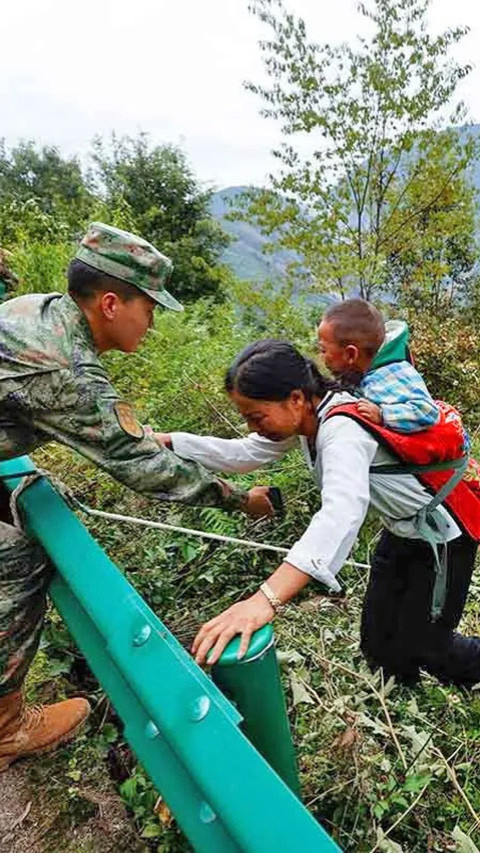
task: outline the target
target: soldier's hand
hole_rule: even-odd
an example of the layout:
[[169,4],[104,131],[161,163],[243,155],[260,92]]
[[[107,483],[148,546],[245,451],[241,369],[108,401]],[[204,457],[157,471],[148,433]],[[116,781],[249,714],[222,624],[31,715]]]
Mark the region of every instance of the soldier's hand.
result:
[[157,433],[153,432],[153,437],[159,446],[172,450],[172,440],[170,434],[162,433]]
[[248,491],[248,498],[244,510],[247,514],[255,518],[266,517],[270,517],[274,515],[274,508],[269,498],[269,486],[256,486]]

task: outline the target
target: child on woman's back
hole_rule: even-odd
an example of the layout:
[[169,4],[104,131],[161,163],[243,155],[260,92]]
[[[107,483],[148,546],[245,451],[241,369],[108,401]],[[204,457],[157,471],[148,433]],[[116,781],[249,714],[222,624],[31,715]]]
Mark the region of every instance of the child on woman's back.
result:
[[400,432],[413,432],[426,429],[438,421],[439,412],[421,376],[408,359],[408,327],[403,321],[393,321],[385,324],[381,314],[372,304],[362,299],[350,299],[333,305],[325,312],[318,329],[319,348],[325,364],[335,376],[357,387],[362,396],[357,405],[360,413],[373,422]]

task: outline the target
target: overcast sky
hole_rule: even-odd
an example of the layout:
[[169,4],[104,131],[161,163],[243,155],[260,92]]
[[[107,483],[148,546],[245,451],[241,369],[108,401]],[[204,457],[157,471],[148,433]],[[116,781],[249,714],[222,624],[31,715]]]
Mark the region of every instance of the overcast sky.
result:
[[[263,75],[258,42],[266,30],[247,10],[247,0],[79,0],[3,0],[1,14],[0,81],[1,133],[11,145],[23,137],[58,145],[64,153],[84,155],[94,134],[149,132],[154,143],[171,142],[181,143],[199,179],[221,188],[232,184],[261,183],[274,164],[269,152],[279,140],[277,125],[259,117],[260,100],[241,86],[246,78],[257,82]],[[363,22],[357,13],[355,0],[286,0],[287,7],[305,17],[310,36],[320,41],[353,41]],[[476,0],[432,0],[430,19],[432,32],[463,23],[472,29],[456,52],[458,60],[473,63],[480,54],[480,3]],[[474,122],[480,120],[480,60],[460,90]]]

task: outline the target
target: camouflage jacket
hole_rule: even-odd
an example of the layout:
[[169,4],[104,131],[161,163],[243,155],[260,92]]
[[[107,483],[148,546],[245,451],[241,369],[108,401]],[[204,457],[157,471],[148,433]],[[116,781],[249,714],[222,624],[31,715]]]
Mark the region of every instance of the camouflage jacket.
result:
[[55,440],[76,450],[108,472],[116,479],[137,492],[159,499],[234,509],[239,507],[244,497],[243,491],[223,481],[194,461],[183,460],[167,449],[160,448],[137,421],[129,404],[119,399],[100,360],[85,316],[70,296],[53,293],[21,296],[10,300],[0,306],[0,459],[7,459],[29,452],[43,443]]

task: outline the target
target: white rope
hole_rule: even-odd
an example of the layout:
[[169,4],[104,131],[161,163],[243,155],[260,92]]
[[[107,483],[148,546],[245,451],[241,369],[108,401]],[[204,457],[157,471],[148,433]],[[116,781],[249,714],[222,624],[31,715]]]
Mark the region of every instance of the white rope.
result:
[[[286,555],[290,549],[282,547],[260,542],[232,537],[184,527],[146,519],[139,517],[107,512],[93,509],[81,503],[76,500],[75,502],[82,512],[89,515],[116,521],[130,523],[147,527],[176,532],[236,545],[245,546],[257,550],[264,550]],[[345,564],[364,569],[369,569],[371,565],[346,559]]]
[[[22,528],[22,522],[17,503],[19,497],[23,490],[40,477],[46,477],[59,492],[69,506],[78,508],[82,512],[87,515],[123,523],[128,523],[146,527],[185,534],[221,542],[228,544],[238,545],[256,550],[262,550],[284,555],[288,554],[289,549],[279,546],[228,536],[147,519],[140,517],[108,512],[94,509],[78,501],[72,490],[68,487],[57,477],[48,471],[39,468],[35,473],[25,476],[12,494],[10,500],[10,506],[15,526]],[[360,563],[353,560],[346,560],[344,564],[363,569],[370,569],[370,563]]]
[[246,546],[259,550],[266,550],[284,554],[288,554],[288,549],[268,544],[223,535],[150,520],[144,518],[107,512],[93,509],[83,504],[78,504],[79,508],[87,514],[107,519],[134,524],[164,530],[168,530],[222,542]]

